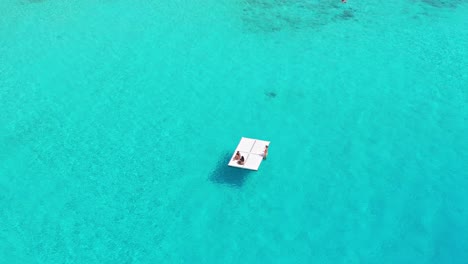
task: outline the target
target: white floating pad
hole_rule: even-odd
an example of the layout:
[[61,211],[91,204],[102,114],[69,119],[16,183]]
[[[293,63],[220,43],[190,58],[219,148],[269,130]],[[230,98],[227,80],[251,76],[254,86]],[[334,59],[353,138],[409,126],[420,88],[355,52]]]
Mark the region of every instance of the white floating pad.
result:
[[[237,147],[232,156],[228,165],[234,167],[252,170],[258,170],[260,165],[263,160],[263,152],[266,146],[270,144],[270,141],[267,141],[242,137]],[[244,165],[238,164],[238,160],[233,159],[237,151],[239,151],[242,157],[243,155],[245,160]]]

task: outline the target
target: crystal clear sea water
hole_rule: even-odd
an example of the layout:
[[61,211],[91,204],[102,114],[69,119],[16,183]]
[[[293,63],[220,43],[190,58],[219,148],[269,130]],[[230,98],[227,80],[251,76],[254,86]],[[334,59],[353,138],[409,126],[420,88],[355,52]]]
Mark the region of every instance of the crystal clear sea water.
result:
[[[456,263],[468,263],[468,0],[398,0],[390,1],[350,0],[344,5],[338,0],[182,0],[166,1],[144,0],[2,0],[0,22],[0,263]],[[271,140],[269,156],[255,173],[226,166],[241,136]]]

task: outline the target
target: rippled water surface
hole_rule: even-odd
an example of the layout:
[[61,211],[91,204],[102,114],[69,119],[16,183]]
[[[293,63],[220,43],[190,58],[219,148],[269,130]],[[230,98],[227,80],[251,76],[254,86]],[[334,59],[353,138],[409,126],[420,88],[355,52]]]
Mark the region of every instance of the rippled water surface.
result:
[[[0,0],[0,207],[0,263],[445,263],[467,263],[468,259],[468,124],[468,0],[401,0],[389,1],[349,0],[345,5],[338,0],[195,0],[191,1],[115,0]],[[271,140],[269,156],[256,173],[225,166],[241,136]]]

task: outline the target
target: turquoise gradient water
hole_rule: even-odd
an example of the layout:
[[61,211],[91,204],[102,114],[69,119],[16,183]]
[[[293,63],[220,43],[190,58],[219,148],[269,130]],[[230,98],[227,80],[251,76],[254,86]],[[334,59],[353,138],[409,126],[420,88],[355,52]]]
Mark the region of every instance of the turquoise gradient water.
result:
[[[0,207],[0,263],[468,263],[468,108],[468,2],[464,0],[436,0],[354,1],[343,4],[338,0],[131,1],[127,0],[106,1],[0,0]],[[256,173],[226,167],[241,136],[271,140],[269,156]]]

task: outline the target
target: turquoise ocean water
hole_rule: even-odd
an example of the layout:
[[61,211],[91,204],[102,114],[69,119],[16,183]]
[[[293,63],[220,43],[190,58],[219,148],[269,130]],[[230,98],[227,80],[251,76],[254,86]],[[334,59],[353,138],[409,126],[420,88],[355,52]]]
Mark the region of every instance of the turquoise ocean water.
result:
[[[0,22],[0,263],[468,263],[468,0],[399,0],[391,1],[349,0],[346,5],[337,0],[185,0],[165,1],[143,0],[2,0]],[[233,169],[226,165],[241,136],[271,140],[269,156],[256,173]]]

